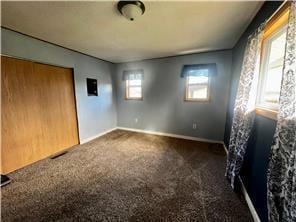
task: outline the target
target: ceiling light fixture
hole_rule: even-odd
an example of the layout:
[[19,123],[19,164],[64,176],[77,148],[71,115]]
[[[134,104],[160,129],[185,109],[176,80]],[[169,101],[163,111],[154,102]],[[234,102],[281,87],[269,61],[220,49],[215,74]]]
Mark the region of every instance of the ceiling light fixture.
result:
[[117,5],[117,7],[120,13],[129,20],[132,21],[136,20],[135,19],[145,13],[145,8],[144,4],[140,1],[119,1]]

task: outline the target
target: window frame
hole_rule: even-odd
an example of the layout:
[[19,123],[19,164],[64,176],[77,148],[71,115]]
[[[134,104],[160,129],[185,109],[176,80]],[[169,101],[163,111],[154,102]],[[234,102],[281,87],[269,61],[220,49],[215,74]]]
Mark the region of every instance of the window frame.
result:
[[[142,82],[140,83],[142,84],[134,86],[130,86],[129,83],[130,80],[126,79],[128,80],[125,80],[125,99],[128,100],[143,100],[143,81],[142,79],[138,79]],[[141,87],[141,97],[130,97],[129,94],[129,89],[132,87]]]
[[262,46],[262,63],[260,66],[260,74],[259,79],[257,96],[256,101],[256,107],[263,109],[272,110],[270,111],[277,112],[278,110],[278,104],[268,102],[264,103],[262,100],[262,97],[266,87],[266,84],[269,67],[268,66],[269,64],[267,63],[271,52],[271,47],[273,40],[274,40],[282,34],[282,30],[283,31],[288,27],[285,25],[283,25],[268,36],[265,40]]
[[[186,76],[185,79],[186,77],[185,84],[185,95],[184,100],[187,102],[206,102],[206,103],[210,102],[210,87],[211,79],[208,75],[208,80],[207,84],[203,84],[197,83],[193,84],[189,84],[189,77],[191,76]],[[190,98],[188,97],[189,87],[191,85],[206,85],[207,87],[207,98]]]
[[263,91],[261,88],[264,83],[262,81],[267,78],[265,78],[266,72],[266,68],[267,64],[264,64],[264,55],[266,46],[265,45],[266,41],[270,40],[270,37],[276,36],[277,32],[284,28],[287,24],[290,10],[290,2],[287,2],[283,4],[283,5],[271,18],[268,22],[264,30],[263,39],[261,45],[261,51],[260,66],[259,71],[260,69],[258,84],[258,89],[259,89],[256,96],[256,106],[255,111],[257,115],[260,115],[274,120],[278,120],[277,119],[278,110],[273,107],[269,106],[263,106],[260,103],[261,98]]

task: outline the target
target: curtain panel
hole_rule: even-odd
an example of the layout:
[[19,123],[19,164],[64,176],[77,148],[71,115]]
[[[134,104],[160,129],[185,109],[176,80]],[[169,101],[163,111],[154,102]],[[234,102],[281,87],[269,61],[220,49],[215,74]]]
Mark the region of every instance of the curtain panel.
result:
[[263,36],[263,32],[265,24],[262,24],[249,38],[245,50],[242,69],[240,78],[235,102],[233,120],[232,124],[230,140],[228,150],[228,154],[226,172],[226,176],[230,181],[231,185],[234,190],[237,180],[236,180],[242,166],[245,153],[246,152],[247,144],[250,134],[252,128],[255,115],[254,111],[255,107],[257,89],[257,85],[259,76],[259,70],[261,49],[261,45]]
[[296,222],[296,3],[294,0],[291,5],[286,38],[286,46],[282,82],[280,96],[278,118],[276,130],[274,138],[274,142],[271,148],[271,152],[268,173],[268,182],[267,186],[268,190],[268,200],[269,220],[273,222],[280,222],[278,221],[289,222]]

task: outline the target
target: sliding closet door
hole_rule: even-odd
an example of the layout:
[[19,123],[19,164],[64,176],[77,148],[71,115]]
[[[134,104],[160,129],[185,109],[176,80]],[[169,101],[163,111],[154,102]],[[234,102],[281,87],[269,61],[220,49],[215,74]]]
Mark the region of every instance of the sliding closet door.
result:
[[1,132],[2,140],[1,158],[2,162],[2,167],[1,172],[5,174],[20,168],[56,153],[72,146],[78,144],[78,133],[74,91],[73,74],[71,69],[64,68],[36,63],[1,56],[1,88],[2,128]]

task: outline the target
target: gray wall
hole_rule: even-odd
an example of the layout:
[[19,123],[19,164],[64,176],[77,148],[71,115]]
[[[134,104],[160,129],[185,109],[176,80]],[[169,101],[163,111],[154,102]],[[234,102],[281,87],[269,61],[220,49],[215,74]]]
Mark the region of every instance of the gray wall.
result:
[[[159,59],[146,60],[137,62],[116,64],[115,82],[117,91],[117,112],[118,126],[132,128],[191,136],[214,140],[222,141],[224,136],[225,122],[231,71],[231,63],[232,55],[230,50],[219,51]],[[209,103],[195,102],[184,102],[185,83],[183,79],[179,77],[183,64],[195,64],[198,63],[217,63],[218,76],[211,78],[211,100]],[[143,94],[143,101],[125,100],[125,84],[122,80],[122,70],[138,68],[144,69]],[[192,130],[193,123],[197,123],[198,130]],[[137,117],[138,122],[134,121]]]
[[[1,53],[7,55],[28,59],[40,62],[54,64],[59,66],[70,67],[74,68],[75,87],[80,139],[81,141],[85,140],[109,129],[116,127],[117,119],[116,113],[115,94],[113,91],[111,76],[114,68],[114,64],[97,59],[56,46],[9,30],[1,28],[1,42],[2,46]],[[88,97],[86,89],[86,77],[97,78],[99,82],[99,97]]]
[[[80,139],[82,141],[95,136],[100,133],[117,126],[158,131],[222,141],[224,134],[224,130],[228,90],[230,81],[231,51],[229,50],[158,59],[122,64],[113,64],[78,53],[2,28],[1,29],[2,54],[61,66],[74,68],[74,73],[76,97]],[[180,78],[180,72],[183,65],[196,63],[217,63],[218,75],[211,80],[211,103],[184,102],[184,96],[185,85],[184,79]],[[127,68],[143,68],[145,72],[144,77],[144,101],[128,101],[124,99],[124,83],[121,79],[122,71]],[[87,77],[97,78],[99,82],[100,93],[99,97],[87,97],[85,81]],[[192,123],[197,123],[198,130],[192,130]],[[134,122],[137,117],[139,122]]]

